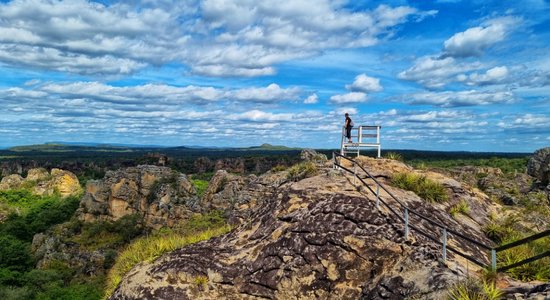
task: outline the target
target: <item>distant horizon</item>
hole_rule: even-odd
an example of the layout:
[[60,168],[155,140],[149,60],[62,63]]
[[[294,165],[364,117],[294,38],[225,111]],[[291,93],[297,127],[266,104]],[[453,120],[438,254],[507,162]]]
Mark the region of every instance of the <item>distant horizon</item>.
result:
[[[278,144],[262,143],[257,145],[253,145],[229,147],[201,146],[202,145],[158,145],[136,144],[118,144],[104,143],[82,142],[48,142],[40,144],[17,145],[5,147],[0,147],[0,150],[9,150],[10,148],[21,147],[47,145],[78,146],[99,147],[103,146],[124,147],[139,149],[142,148],[156,148],[161,149],[165,148],[167,149],[180,147],[206,149],[214,149],[218,148],[237,149],[260,147],[265,144],[276,147],[282,147],[304,149],[327,150],[336,150],[340,148],[321,148],[301,147],[297,147]],[[533,154],[537,149],[532,152],[497,151],[479,151],[457,150],[445,150],[411,149],[390,148],[392,149],[382,149],[382,153],[389,151],[409,151],[432,152],[448,152],[481,153],[490,153],[513,154]],[[366,148],[361,151],[377,151],[373,148]]]
[[330,149],[339,147],[344,114],[348,112],[356,125],[382,125],[382,149],[420,149],[424,151],[450,151],[528,153],[550,145],[550,2],[542,0],[509,1],[445,0],[423,1],[395,0],[352,1],[308,0],[281,1],[197,0],[183,1],[59,0],[0,0],[0,85],[0,148],[59,140],[112,144],[199,145],[206,147],[247,147],[264,143],[305,148]]

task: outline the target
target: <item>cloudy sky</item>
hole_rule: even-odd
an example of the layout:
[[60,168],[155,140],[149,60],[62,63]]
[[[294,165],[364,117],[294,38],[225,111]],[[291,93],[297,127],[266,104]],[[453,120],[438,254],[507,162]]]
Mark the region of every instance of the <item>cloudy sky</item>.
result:
[[24,0],[0,1],[0,147],[58,141],[165,145],[250,146],[265,143],[301,147],[338,148],[344,112],[349,112],[357,125],[382,125],[382,148],[398,149],[515,152],[530,152],[550,144],[550,2],[542,0],[502,1],[461,0],[413,1],[294,0],[290,1],[218,0],[190,1],[152,0],[95,1]]

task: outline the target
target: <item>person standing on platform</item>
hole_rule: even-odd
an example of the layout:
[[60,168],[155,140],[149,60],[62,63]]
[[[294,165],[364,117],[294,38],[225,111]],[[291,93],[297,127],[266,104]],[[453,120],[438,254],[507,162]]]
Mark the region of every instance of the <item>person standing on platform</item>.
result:
[[352,143],[351,134],[351,130],[354,125],[354,124],[350,117],[348,113],[345,113],[345,120],[346,138],[348,139],[348,143]]

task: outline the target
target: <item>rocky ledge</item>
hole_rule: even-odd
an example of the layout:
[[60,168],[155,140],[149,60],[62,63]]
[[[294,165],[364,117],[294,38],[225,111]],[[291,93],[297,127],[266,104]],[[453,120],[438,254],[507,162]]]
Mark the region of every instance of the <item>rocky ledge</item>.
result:
[[[411,297],[426,299],[438,299],[444,296],[446,288],[466,272],[454,262],[455,257],[449,254],[451,269],[440,262],[440,245],[413,233],[407,242],[403,236],[403,224],[396,216],[384,210],[378,210],[372,198],[357,190],[346,177],[327,167],[320,175],[299,181],[275,185],[264,194],[263,205],[253,212],[250,218],[227,235],[183,248],[168,254],[151,263],[144,262],[131,270],[109,299],[296,299],[401,299]],[[432,215],[439,220],[446,218],[459,228],[467,229],[469,234],[483,235],[479,230],[479,226],[462,226],[443,211],[436,208],[432,208]],[[461,248],[460,243],[456,247],[477,256],[481,255],[478,249]],[[409,193],[401,192],[414,204],[419,200]],[[461,190],[456,184],[449,189]],[[475,202],[482,200],[470,196]]]

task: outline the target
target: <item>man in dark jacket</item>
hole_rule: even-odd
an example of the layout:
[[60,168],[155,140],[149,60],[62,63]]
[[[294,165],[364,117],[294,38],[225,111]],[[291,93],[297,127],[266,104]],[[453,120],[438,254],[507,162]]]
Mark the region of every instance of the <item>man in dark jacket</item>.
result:
[[354,124],[353,123],[348,113],[345,113],[345,120],[346,138],[348,139],[348,143],[352,143],[351,136],[351,130]]

